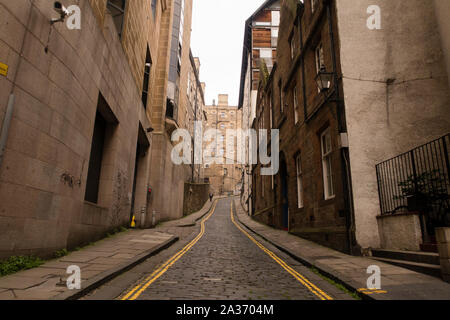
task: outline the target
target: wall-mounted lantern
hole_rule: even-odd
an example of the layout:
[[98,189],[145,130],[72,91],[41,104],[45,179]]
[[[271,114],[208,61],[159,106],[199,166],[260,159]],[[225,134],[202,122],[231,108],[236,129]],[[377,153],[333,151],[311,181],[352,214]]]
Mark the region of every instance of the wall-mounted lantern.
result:
[[315,80],[320,91],[320,92],[324,92],[330,89],[332,80],[333,78],[333,73],[327,72],[325,67],[323,65],[320,70],[315,79]]

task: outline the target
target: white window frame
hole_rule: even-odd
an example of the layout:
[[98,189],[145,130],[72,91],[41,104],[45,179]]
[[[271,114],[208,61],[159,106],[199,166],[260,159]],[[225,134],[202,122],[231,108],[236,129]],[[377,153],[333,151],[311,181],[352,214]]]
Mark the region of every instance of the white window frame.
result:
[[328,128],[322,133],[321,138],[321,148],[322,160],[323,174],[324,192],[324,196],[325,200],[329,200],[335,198],[335,192],[333,184],[333,179],[332,160],[331,156],[333,151],[332,144],[330,129]]
[[299,120],[298,105],[298,101],[297,86],[294,86],[293,91],[294,109],[294,116],[295,124],[297,124]]
[[297,193],[298,199],[297,197],[298,203],[298,207],[299,209],[304,208],[304,198],[303,181],[303,177],[301,161],[301,154],[296,155],[296,162],[297,182]]
[[279,26],[280,24],[280,11],[276,10],[272,10],[274,11],[271,11],[271,25],[274,26]]
[[263,58],[268,59],[268,58],[272,59],[273,57],[273,49],[271,48],[262,48],[258,49],[260,50],[260,58]]

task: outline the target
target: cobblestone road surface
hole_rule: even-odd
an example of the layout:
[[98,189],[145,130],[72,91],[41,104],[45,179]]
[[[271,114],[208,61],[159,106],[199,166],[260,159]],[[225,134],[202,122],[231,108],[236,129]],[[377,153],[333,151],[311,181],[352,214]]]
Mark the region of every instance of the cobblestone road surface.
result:
[[[279,300],[319,300],[318,296],[291,275],[233,224],[230,214],[231,199],[223,199],[218,201],[215,211],[205,225],[205,233],[201,239],[161,276],[144,290],[139,296],[138,300],[163,300],[168,299],[185,300],[262,300],[270,299]],[[176,245],[112,281],[89,295],[86,299],[109,299],[123,297],[126,292],[145,283],[144,279],[148,277],[156,268],[179,251],[198,234],[199,230],[192,230],[191,236],[183,239]],[[281,252],[260,238],[251,235],[266,248],[274,253],[291,267],[334,299],[349,299],[352,298],[312,272],[306,267]]]

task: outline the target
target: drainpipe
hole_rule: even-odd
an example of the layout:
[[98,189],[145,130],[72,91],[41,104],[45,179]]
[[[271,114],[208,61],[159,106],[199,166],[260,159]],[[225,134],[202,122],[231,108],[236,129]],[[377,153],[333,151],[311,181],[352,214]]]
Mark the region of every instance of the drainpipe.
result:
[[[341,165],[344,169],[342,175],[344,187],[344,196],[346,211],[346,219],[347,237],[349,253],[353,255],[353,248],[356,244],[355,235],[354,203],[350,170],[350,162],[348,148],[341,148]],[[341,100],[338,81],[339,81],[337,73],[337,63],[334,33],[333,28],[333,23],[331,9],[331,1],[326,1],[327,10],[327,14],[329,25],[329,32],[332,51],[331,49],[333,68],[335,93],[336,95],[337,111],[338,127],[339,133],[347,133],[347,130],[345,121],[345,109]]]
[[15,95],[12,92],[9,97],[9,99],[7,108],[2,128],[2,131],[0,137],[0,169],[1,167],[6,147],[7,140],[11,121],[14,108]]

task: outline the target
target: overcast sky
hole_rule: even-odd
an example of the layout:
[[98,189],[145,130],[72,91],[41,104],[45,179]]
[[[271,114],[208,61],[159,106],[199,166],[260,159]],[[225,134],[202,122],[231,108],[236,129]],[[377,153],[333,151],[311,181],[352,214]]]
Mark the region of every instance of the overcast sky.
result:
[[200,58],[201,67],[200,70],[200,77],[201,81],[206,83],[206,89],[205,96],[207,105],[211,105],[213,99],[217,99],[218,93],[229,94],[229,101],[230,105],[237,105],[239,96],[240,75],[241,67],[243,45],[244,27],[245,22],[262,4],[266,0],[193,0],[194,4],[193,11],[192,33],[191,44],[193,55]]

